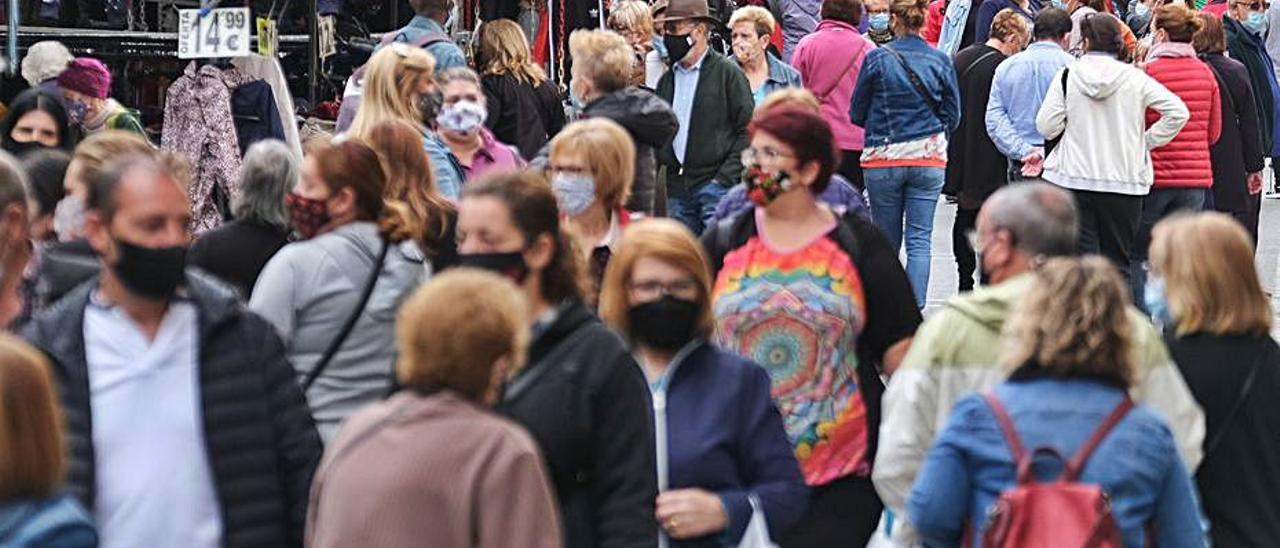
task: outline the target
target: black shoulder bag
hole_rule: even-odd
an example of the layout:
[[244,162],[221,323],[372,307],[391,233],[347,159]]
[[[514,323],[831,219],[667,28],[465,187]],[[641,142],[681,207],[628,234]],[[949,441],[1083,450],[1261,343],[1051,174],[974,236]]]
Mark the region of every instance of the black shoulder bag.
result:
[[945,125],[945,121],[942,115],[940,105],[936,102],[915,71],[911,69],[904,57],[891,46],[887,45],[882,48],[887,51],[895,57],[907,74],[909,80],[917,92],[925,101],[935,116],[941,122]]
[[383,238],[379,254],[375,261],[371,272],[365,284],[359,301],[340,331],[331,342],[321,358],[306,376],[302,384],[302,390],[305,394],[332,360],[354,327],[367,304],[373,291],[389,250],[390,244],[388,240]]
[[[1044,158],[1048,157],[1049,153],[1057,147],[1065,135],[1066,129],[1065,125],[1066,121],[1064,118],[1064,129],[1055,137],[1050,139],[1046,139],[1044,145]],[[1066,111],[1067,83],[1069,68],[1064,67],[1060,80],[1064,98],[1064,112]]]

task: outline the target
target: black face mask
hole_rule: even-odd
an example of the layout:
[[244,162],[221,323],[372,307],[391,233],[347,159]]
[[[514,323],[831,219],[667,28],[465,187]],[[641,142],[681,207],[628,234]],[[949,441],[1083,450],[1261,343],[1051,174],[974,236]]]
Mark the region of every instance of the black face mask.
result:
[[178,287],[184,283],[187,252],[187,247],[181,246],[158,248],[146,248],[116,238],[115,242],[119,253],[116,263],[111,266],[113,271],[127,289],[140,296],[157,300],[168,300],[173,296]]
[[693,48],[693,41],[691,35],[687,34],[683,35],[678,35],[668,34],[663,37],[663,42],[667,49],[669,62],[673,64],[677,63],[684,59]]
[[14,156],[20,158],[30,152],[35,151],[51,149],[53,147],[48,147],[37,141],[21,142],[11,140],[5,149]]
[[521,285],[530,273],[524,258],[523,251],[508,252],[468,254],[459,255],[459,266],[482,269],[493,272],[506,277]]
[[628,318],[634,338],[640,344],[661,350],[678,350],[693,339],[698,313],[698,303],[679,299],[666,294],[661,299],[632,306],[628,311]]

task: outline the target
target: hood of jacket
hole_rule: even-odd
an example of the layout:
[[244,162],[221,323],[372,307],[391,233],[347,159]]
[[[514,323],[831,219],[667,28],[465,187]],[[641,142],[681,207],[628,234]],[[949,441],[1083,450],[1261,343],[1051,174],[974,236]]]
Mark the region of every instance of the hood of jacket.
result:
[[968,319],[990,330],[996,335],[1000,333],[1014,306],[1026,293],[1032,281],[1031,274],[1022,274],[995,285],[982,288],[948,302],[946,306],[961,314]]
[[654,93],[644,89],[633,87],[628,87],[597,99],[586,106],[583,112],[588,117],[602,117],[610,119],[625,127],[638,144],[660,149],[666,146],[674,137],[678,128],[678,122],[669,105]]
[[1109,54],[1097,53],[1090,53],[1082,57],[1076,62],[1070,65],[1070,77],[1074,79],[1083,94],[1093,99],[1104,100],[1120,89],[1129,75],[1128,71],[1135,69],[1117,60]]

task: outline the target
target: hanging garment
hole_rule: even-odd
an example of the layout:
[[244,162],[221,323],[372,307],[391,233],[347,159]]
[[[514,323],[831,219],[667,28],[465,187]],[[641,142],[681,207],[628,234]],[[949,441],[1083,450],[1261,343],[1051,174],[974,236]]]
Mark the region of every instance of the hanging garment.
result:
[[246,153],[249,147],[256,142],[268,139],[276,139],[284,142],[286,137],[272,89],[266,82],[259,80],[243,84],[233,91],[231,99],[233,116],[241,154]]
[[239,175],[241,159],[231,105],[232,91],[252,79],[233,67],[223,70],[211,65],[199,67],[193,61],[171,86],[167,94],[161,144],[162,150],[180,152],[192,165],[192,177],[187,189],[192,209],[191,230],[195,236],[218,227],[224,220],[226,204],[239,195]]
[[277,59],[254,54],[247,57],[234,58],[231,63],[244,74],[263,80],[271,87],[280,121],[285,136],[283,140],[287,143],[297,159],[301,162],[302,156],[302,142],[299,132],[299,125],[296,120],[296,108],[287,81],[281,66]]

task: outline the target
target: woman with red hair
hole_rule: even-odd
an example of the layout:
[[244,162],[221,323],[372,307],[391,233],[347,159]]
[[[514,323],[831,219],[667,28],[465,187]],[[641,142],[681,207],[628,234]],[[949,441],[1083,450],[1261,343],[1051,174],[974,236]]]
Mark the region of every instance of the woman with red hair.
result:
[[873,224],[857,214],[837,215],[817,200],[837,168],[838,154],[829,125],[811,111],[780,107],[763,112],[749,126],[751,145],[744,153],[744,182],[755,209],[713,227],[703,238],[715,274],[712,305],[718,345],[760,364],[770,375],[773,395],[783,416],[784,425],[812,495],[808,510],[780,544],[787,546],[864,546],[876,525],[881,506],[870,480],[879,404],[882,388],[879,377],[899,363],[921,318],[907,277],[893,249]]

